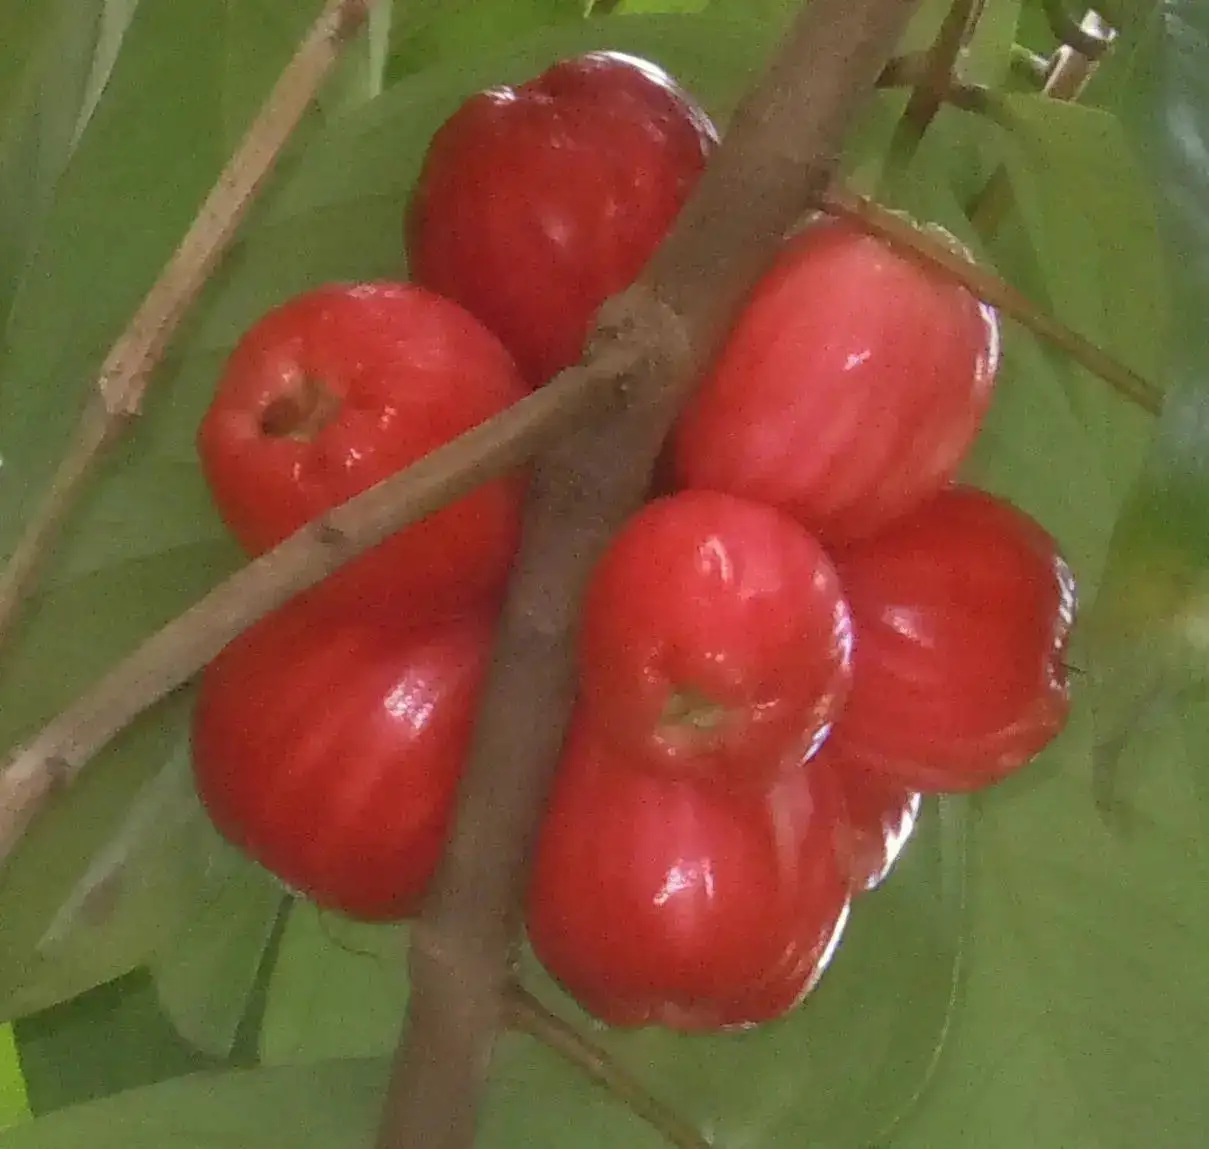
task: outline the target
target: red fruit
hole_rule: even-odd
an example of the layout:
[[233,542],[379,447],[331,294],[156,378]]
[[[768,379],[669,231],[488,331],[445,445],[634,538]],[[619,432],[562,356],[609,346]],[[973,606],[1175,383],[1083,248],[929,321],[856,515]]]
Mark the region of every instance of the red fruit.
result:
[[846,694],[851,676],[852,631],[848,608],[835,569],[816,541],[790,517],[772,508],[716,492],[687,491],[648,503],[615,537],[593,573],[585,600],[579,643],[579,697],[595,728],[632,761],[662,771],[765,786],[778,771],[800,765],[825,735]]
[[[242,338],[232,354],[199,431],[198,446],[203,470],[220,513],[243,546],[254,556],[270,548],[325,511],[372,486],[512,405],[528,391],[500,342],[463,309],[423,289],[405,284],[328,285],[298,296],[263,316]],[[519,538],[524,479],[518,475],[486,484],[434,514],[396,534],[336,572],[328,581],[336,596],[377,608],[386,606],[416,621],[452,613],[484,599],[504,584]]]
[[226,647],[204,672],[193,725],[193,756],[198,793],[220,833],[292,887],[326,907],[368,920],[399,918],[413,913],[442,853],[489,655],[493,620],[481,614],[415,631],[327,612],[313,599],[302,599],[261,621]]
[[718,136],[706,113],[666,73],[651,63],[614,52],[593,52],[558,64],[521,86],[493,88],[470,97],[435,134],[408,207],[405,234],[411,277],[470,309],[503,340],[532,384],[542,383],[579,358],[594,315],[605,300],[630,285],[654,252],[696,183]]
[[992,785],[1028,762],[1064,728],[1069,706],[1065,653],[1076,610],[1076,582],[1052,538],[1034,520],[1007,502],[975,488],[956,486],[942,493],[915,514],[835,557],[852,607],[856,636],[853,689],[831,736],[837,749],[901,785],[923,791],[963,791]]
[[829,777],[804,770],[788,775],[772,792],[729,794],[717,787],[633,769],[595,736],[580,714],[572,727],[538,841],[528,907],[528,928],[534,951],[552,975],[590,1011],[614,1026],[656,1023],[687,1031],[767,1021],[791,1008],[815,982],[847,913],[848,893],[832,848],[840,800]]
[[865,537],[921,504],[951,480],[977,432],[990,400],[998,361],[998,327],[995,313],[950,279],[845,222],[823,220],[789,241],[773,268],[759,281],[705,382],[680,419],[673,442],[679,485],[725,491],[785,508],[830,545]]
[[920,794],[896,782],[869,771],[837,749],[834,740],[828,740],[812,761],[810,769],[832,772],[843,797],[844,817],[839,821],[837,854],[849,878],[853,893],[867,892],[876,888],[887,878],[914,831],[922,804]]

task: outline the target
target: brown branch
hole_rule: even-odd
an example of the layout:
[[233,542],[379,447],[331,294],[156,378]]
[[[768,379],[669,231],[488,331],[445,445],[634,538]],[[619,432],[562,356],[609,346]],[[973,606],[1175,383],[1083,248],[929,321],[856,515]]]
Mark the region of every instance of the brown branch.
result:
[[343,47],[366,18],[371,0],[329,0],[279,79],[244,138],[200,208],[196,218],[127,327],[114,344],[100,370],[96,388],[79,421],[74,438],[0,576],[0,642],[8,630],[98,461],[139,411],[150,375],[187,311],[219,260]]
[[701,1132],[656,1098],[636,1079],[599,1047],[568,1022],[554,1013],[523,987],[516,985],[511,988],[507,1003],[509,1028],[526,1033],[576,1067],[654,1129],[675,1149],[711,1149],[711,1143]]
[[481,484],[516,468],[578,421],[617,403],[617,381],[634,362],[638,353],[621,340],[585,368],[573,368],[505,412],[318,519],[222,583],[189,610],[153,635],[31,740],[8,755],[0,769],[0,866],[11,855],[29,824],[56,791],[70,784],[91,758],[142,712],[183,684],[248,625],[397,530],[432,513]]
[[505,607],[450,843],[412,938],[410,1016],[393,1065],[377,1141],[378,1149],[467,1149],[472,1145],[497,1033],[503,1023],[513,948],[527,876],[527,858],[567,724],[573,697],[573,635],[582,591],[591,567],[616,529],[643,500],[656,456],[682,402],[788,228],[829,184],[856,108],[867,98],[915,4],[906,0],[810,0],[796,20],[762,80],[737,108],[724,141],[674,228],[635,286],[603,309],[613,322],[634,330],[649,352],[628,380],[629,406],[593,427],[581,429],[538,460],[528,506],[522,547]]
[[[1042,94],[1057,100],[1075,101],[1080,97],[1095,73],[1105,53],[1115,39],[1116,33],[1092,10],[1084,18],[1081,27],[1101,45],[1094,57],[1084,56],[1074,48],[1064,45],[1057,50],[1048,65]],[[1011,182],[1006,168],[1001,165],[992,174],[982,189],[968,205],[967,214],[976,231],[987,240],[997,231],[1012,204]]]
[[946,99],[946,93],[953,82],[956,62],[978,9],[974,0],[953,0],[931,49],[927,54],[927,66],[924,74],[914,88],[890,143],[889,152],[892,161],[904,165],[914,153]]
[[968,261],[941,241],[918,229],[902,216],[852,192],[836,187],[829,192],[823,205],[827,211],[850,218],[872,233],[910,252],[962,282],[971,292],[1039,337],[1065,353],[1105,381],[1127,399],[1150,413],[1156,413],[1161,409],[1163,394],[1154,384],[1048,314],[997,275]]

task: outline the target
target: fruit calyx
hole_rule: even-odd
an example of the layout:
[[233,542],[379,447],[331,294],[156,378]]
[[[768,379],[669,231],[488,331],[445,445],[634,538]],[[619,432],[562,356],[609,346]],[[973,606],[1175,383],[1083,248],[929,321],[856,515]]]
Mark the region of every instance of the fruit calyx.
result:
[[322,380],[310,375],[304,375],[287,390],[272,400],[261,413],[260,426],[263,433],[270,438],[288,438],[303,442],[311,442],[338,417],[343,401]]
[[684,730],[697,731],[714,731],[723,724],[730,712],[729,708],[713,700],[707,695],[692,688],[671,691],[661,713],[659,726],[662,733]]

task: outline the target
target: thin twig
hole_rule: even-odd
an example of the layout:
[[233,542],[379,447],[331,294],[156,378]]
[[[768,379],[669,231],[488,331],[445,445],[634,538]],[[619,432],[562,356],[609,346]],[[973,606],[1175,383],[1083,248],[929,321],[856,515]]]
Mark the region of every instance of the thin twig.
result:
[[[1042,93],[1055,100],[1076,101],[1080,97],[1097,70],[1107,50],[1115,39],[1116,33],[1095,11],[1089,11],[1080,26],[1101,45],[1094,57],[1085,56],[1073,47],[1063,45],[1056,51],[1049,64]],[[1005,166],[999,165],[967,207],[967,214],[976,231],[985,239],[989,239],[997,230],[1012,204],[1012,191],[1010,177]]]
[[924,74],[914,88],[892,138],[889,149],[890,162],[903,167],[911,158],[946,99],[946,93],[953,83],[956,60],[965,42],[976,11],[975,0],[953,0],[927,56],[927,66]]
[[1048,314],[997,275],[972,263],[938,239],[917,228],[902,216],[850,191],[835,186],[825,198],[824,207],[828,212],[850,218],[872,233],[910,252],[962,282],[971,292],[1039,337],[1065,353],[1105,381],[1127,399],[1150,413],[1158,413],[1162,403],[1162,393],[1154,384]]
[[527,878],[529,854],[574,701],[574,638],[580,603],[591,569],[615,531],[645,498],[656,457],[677,413],[788,229],[831,181],[852,120],[869,95],[915,5],[913,0],[809,0],[764,75],[735,111],[726,136],[672,231],[635,286],[606,305],[605,314],[648,332],[648,353],[628,382],[629,406],[591,427],[583,427],[540,458],[534,471],[522,543],[495,647],[495,654],[463,779],[448,847],[412,937],[409,1017],[394,1061],[376,1144],[379,1149],[468,1149],[473,1144],[497,1035],[506,1017],[506,997]]
[[59,531],[105,451],[139,412],[150,375],[197,295],[208,279],[345,44],[366,19],[371,0],[328,0],[199,210],[189,230],[102,365],[95,391],[87,402],[73,440],[0,576],[0,642],[8,630],[56,541]]
[[508,1024],[511,1029],[527,1034],[579,1069],[594,1083],[602,1087],[660,1134],[675,1149],[711,1149],[711,1142],[696,1128],[656,1097],[606,1052],[567,1021],[550,1010],[530,992],[520,985],[513,985],[508,998]]
[[11,753],[0,767],[0,866],[13,853],[28,825],[56,791],[68,785],[94,756],[141,713],[186,682],[247,626],[389,535],[435,511],[479,485],[515,468],[582,419],[617,402],[617,380],[635,363],[636,351],[620,342],[586,368],[572,368],[508,410],[423,458],[416,464],[322,516],[220,584],[194,606],[153,635],[26,744]]

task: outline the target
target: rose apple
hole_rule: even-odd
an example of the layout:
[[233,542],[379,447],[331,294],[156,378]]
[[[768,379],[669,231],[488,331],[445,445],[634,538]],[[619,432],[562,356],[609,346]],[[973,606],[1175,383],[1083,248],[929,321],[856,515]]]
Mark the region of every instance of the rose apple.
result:
[[[310,521],[509,407],[529,391],[500,342],[459,306],[409,284],[326,285],[298,296],[267,313],[245,334],[233,352],[199,430],[198,447],[204,474],[221,514],[239,541],[253,556],[267,550]],[[376,608],[385,606],[418,622],[457,611],[496,592],[506,579],[519,538],[524,477],[516,476],[487,483],[351,561],[327,580],[334,594]]]
[[718,137],[707,115],[665,72],[649,62],[614,52],[594,52],[559,63],[523,85],[489,89],[470,97],[434,135],[406,212],[405,237],[411,277],[470,309],[503,340],[532,384],[540,384],[579,358],[594,315],[606,299],[631,284],[658,246],[693,188]]
[[843,798],[844,816],[837,824],[838,840],[837,853],[849,877],[853,893],[869,892],[879,886],[887,878],[913,833],[920,813],[922,801],[919,793],[867,769],[837,749],[834,739],[829,739],[812,761],[810,769],[832,772]]
[[895,782],[922,791],[963,791],[994,784],[1029,761],[1064,728],[1069,707],[1065,653],[1076,610],[1076,583],[1054,540],[1039,524],[1008,502],[971,487],[954,486],[880,534],[835,556],[852,609],[855,629],[854,676],[850,697],[832,732],[835,748]]
[[679,485],[725,491],[784,508],[830,545],[863,538],[924,502],[951,479],[976,435],[990,399],[998,362],[997,315],[956,282],[845,222],[824,219],[794,236],[755,288],[700,389],[680,418],[672,442]]
[[770,791],[731,794],[716,786],[635,769],[576,715],[539,834],[528,903],[528,932],[537,957],[585,1008],[612,1025],[659,1024],[687,1031],[760,1023],[786,1012],[813,986],[846,918],[848,889],[834,853],[833,830],[841,809],[831,776],[803,770],[786,776]]
[[204,671],[193,724],[193,758],[199,796],[221,834],[291,886],[325,907],[365,920],[402,918],[413,913],[442,853],[489,655],[494,618],[479,614],[415,629],[329,612],[323,596],[299,599],[260,621],[226,647]]
[[592,722],[618,750],[653,769],[765,786],[776,772],[799,765],[826,734],[846,695],[851,675],[852,631],[848,608],[833,564],[810,534],[789,516],[773,508],[713,491],[686,491],[652,501],[626,523],[595,568],[586,593],[579,639],[579,697]]

